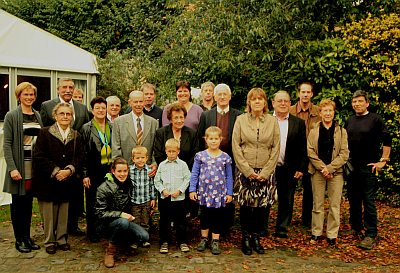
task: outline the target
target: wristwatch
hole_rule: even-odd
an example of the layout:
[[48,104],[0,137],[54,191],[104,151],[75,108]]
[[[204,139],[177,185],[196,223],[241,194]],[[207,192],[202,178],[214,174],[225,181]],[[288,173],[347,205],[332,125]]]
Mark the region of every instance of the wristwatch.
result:
[[386,158],[382,157],[383,158],[380,158],[379,162],[389,162],[390,160],[390,158]]

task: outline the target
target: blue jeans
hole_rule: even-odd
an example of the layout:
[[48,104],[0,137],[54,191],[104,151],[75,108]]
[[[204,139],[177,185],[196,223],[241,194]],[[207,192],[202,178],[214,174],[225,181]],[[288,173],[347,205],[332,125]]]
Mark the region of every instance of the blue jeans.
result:
[[[361,167],[356,167],[355,169],[348,178],[348,194],[350,206],[350,223],[353,230],[360,231],[366,229],[365,236],[375,238],[377,235],[377,211],[375,203],[376,186],[377,180],[375,174],[371,172],[371,166],[363,166]],[[363,219],[362,209],[364,206],[364,225],[362,221]]]
[[149,236],[148,232],[139,225],[133,222],[131,222],[124,218],[118,218],[110,223],[108,227],[110,234],[109,240],[111,243],[120,245],[122,244],[129,245],[135,242],[144,242],[149,240]]

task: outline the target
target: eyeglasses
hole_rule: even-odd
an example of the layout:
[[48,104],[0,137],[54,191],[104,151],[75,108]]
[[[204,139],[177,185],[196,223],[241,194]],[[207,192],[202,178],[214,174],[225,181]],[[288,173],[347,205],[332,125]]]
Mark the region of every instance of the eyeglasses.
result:
[[61,112],[56,114],[59,116],[63,116],[70,117],[72,116],[72,113],[68,112]]
[[290,100],[284,100],[281,99],[274,101],[278,103],[280,104],[283,103],[287,104],[290,103]]

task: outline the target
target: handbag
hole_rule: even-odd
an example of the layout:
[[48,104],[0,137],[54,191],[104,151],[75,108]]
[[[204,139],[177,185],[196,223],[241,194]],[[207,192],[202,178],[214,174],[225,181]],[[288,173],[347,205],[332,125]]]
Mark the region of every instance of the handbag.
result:
[[354,171],[354,167],[351,162],[350,159],[343,165],[343,172],[345,176],[345,177],[349,177],[352,173]]

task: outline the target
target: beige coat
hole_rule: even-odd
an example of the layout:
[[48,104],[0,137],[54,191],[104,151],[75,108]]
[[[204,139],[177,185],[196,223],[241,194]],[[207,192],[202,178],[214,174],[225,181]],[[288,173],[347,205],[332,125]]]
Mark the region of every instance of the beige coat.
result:
[[264,178],[268,179],[275,170],[278,158],[280,147],[280,130],[276,118],[266,113],[262,116],[260,122],[259,129],[257,132],[256,122],[255,118],[248,112],[237,117],[233,130],[232,145],[233,153],[237,168],[245,177],[249,177],[254,172],[254,168],[258,168],[262,169],[259,175]]
[[[342,128],[338,125],[335,125],[334,138],[334,143],[333,147],[332,160],[330,164],[326,166],[330,173],[333,174],[337,172],[339,173],[343,172],[343,166],[349,158],[349,154],[347,134],[346,130]],[[319,158],[318,153],[318,147],[319,131],[320,123],[317,123],[317,126],[310,131],[307,142],[307,146],[308,156],[310,161],[309,166],[309,173],[313,174],[317,171],[321,171],[326,164]]]

